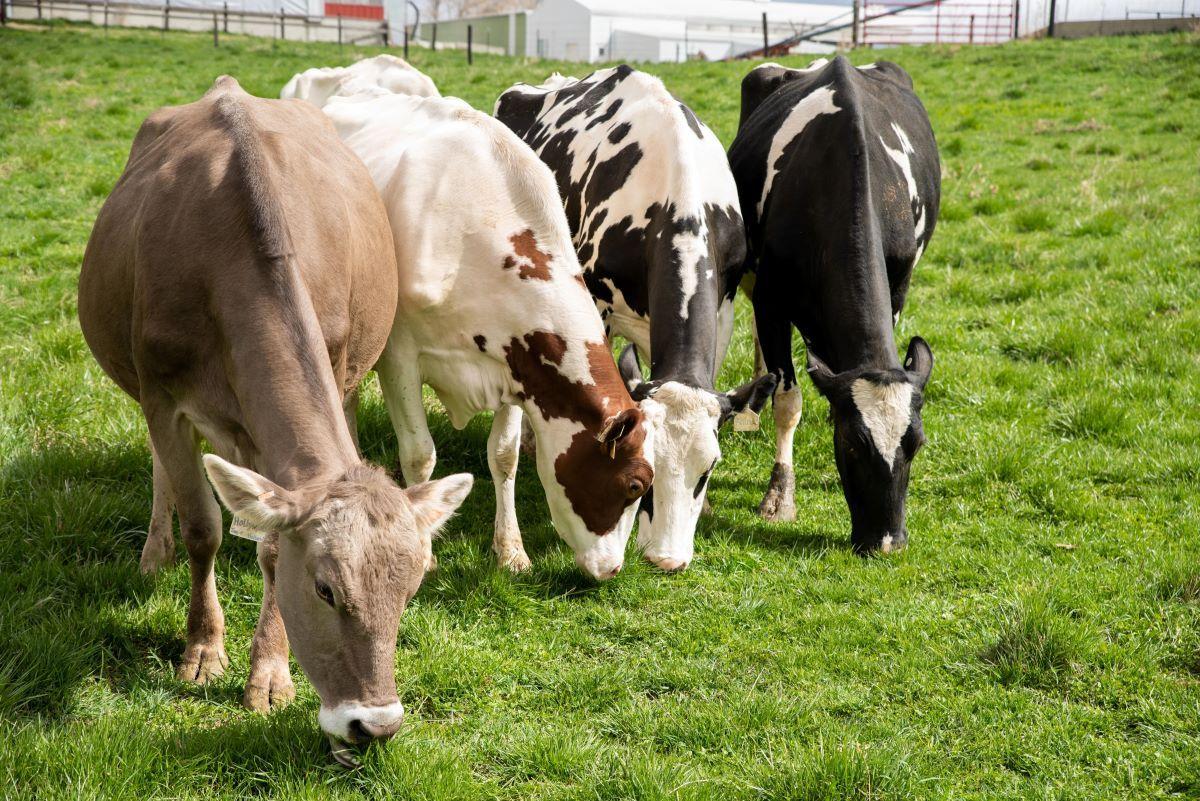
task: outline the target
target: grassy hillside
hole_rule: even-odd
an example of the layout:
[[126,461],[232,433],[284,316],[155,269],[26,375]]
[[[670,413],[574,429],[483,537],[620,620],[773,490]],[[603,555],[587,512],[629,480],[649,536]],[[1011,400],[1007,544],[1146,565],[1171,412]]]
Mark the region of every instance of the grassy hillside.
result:
[[[807,383],[796,457],[799,521],[766,525],[753,513],[771,468],[771,422],[756,434],[726,434],[693,567],[667,577],[634,560],[618,580],[596,587],[580,575],[550,526],[539,483],[526,460],[517,492],[532,572],[515,578],[491,567],[492,495],[485,462],[486,419],[457,432],[435,415],[441,474],[469,469],[481,480],[438,548],[441,569],[427,580],[402,623],[396,675],[410,724],[352,775],[333,768],[315,724],[316,696],[297,670],[298,702],[268,720],[238,706],[262,586],[249,542],[226,539],[217,568],[232,664],[225,678],[201,690],[175,681],[171,667],[182,651],[188,577],[182,564],[152,579],[136,569],[150,506],[150,462],[140,413],[91,360],[75,319],[75,280],[92,221],[120,171],[138,122],[156,106],[195,100],[221,72],[235,74],[250,92],[272,96],[295,70],[355,59],[353,51],[228,37],[218,51],[205,36],[62,28],[0,31],[0,791],[10,798],[382,797],[444,799],[1164,798],[1200,796],[1200,178],[1200,39],[1188,35],[889,51],[911,74],[930,111],[944,158],[944,206],[937,233],[917,273],[898,337],[926,336],[938,358],[924,416],[929,443],[913,467],[909,550],[893,559],[853,557],[823,402]],[[554,65],[420,52],[414,60],[443,90],[486,110],[512,81],[541,79]],[[652,66],[728,144],[736,129],[739,81],[748,63]],[[372,389],[361,418],[370,457],[390,464],[396,450],[384,408]],[[723,376],[729,384],[750,374],[749,333],[743,318]]]

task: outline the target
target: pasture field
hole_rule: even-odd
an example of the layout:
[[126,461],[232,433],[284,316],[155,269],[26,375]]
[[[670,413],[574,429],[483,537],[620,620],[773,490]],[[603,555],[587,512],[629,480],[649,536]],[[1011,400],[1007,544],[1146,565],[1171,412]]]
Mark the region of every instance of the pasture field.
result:
[[[898,49],[886,55],[909,69],[930,111],[944,161],[944,202],[937,232],[917,272],[898,338],[927,337],[937,357],[924,417],[929,443],[913,465],[908,551],[889,559],[852,556],[824,403],[807,382],[796,456],[798,521],[767,525],[754,514],[773,462],[770,414],[759,433],[726,433],[693,565],[682,575],[662,575],[634,558],[616,580],[597,586],[584,579],[551,528],[535,473],[526,458],[517,495],[532,571],[515,577],[494,569],[489,551],[494,503],[486,465],[486,419],[457,432],[435,411],[440,474],[468,470],[480,480],[436,549],[440,561],[402,621],[396,676],[410,722],[389,745],[373,748],[353,774],[334,767],[316,725],[316,696],[296,668],[298,702],[268,719],[239,707],[262,584],[249,542],[227,538],[216,567],[232,667],[204,689],[177,683],[171,667],[182,651],[188,577],[184,561],[154,578],[137,572],[150,506],[150,459],[140,413],[95,365],[75,321],[75,281],[92,220],[120,172],[136,127],[154,107],[197,99],[219,73],[234,73],[251,93],[272,96],[294,72],[375,52],[227,37],[216,51],[206,35],[53,27],[0,30],[0,793],[9,798],[799,799],[1200,798],[1200,38],[1190,35],[1017,43],[1001,47]],[[488,111],[502,88],[567,66],[490,57],[417,51],[413,60],[444,90]],[[651,66],[728,144],[735,132],[744,63]],[[369,457],[392,464],[395,440],[373,383],[360,416]],[[744,305],[723,382],[747,379],[753,361]]]

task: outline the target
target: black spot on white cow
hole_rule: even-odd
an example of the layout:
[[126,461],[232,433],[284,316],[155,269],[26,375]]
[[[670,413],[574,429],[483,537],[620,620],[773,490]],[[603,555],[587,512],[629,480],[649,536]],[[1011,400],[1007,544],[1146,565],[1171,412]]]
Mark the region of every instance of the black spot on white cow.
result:
[[796,70],[770,64],[756,68],[743,80],[740,128],[729,154],[748,230],[756,327],[765,369],[782,377],[774,398],[777,435],[776,466],[760,511],[771,520],[795,517],[791,441],[802,410],[791,354],[792,327],[798,328],[805,340],[811,378],[831,404],[837,465],[851,514],[853,543],[858,550],[897,550],[906,543],[905,504],[911,461],[924,440],[921,417],[923,391],[932,369],[932,353],[922,338],[912,337],[903,366],[898,359],[892,330],[902,309],[912,271],[933,234],[939,204],[940,168],[936,144],[927,115],[905,70],[887,61],[857,69],[840,57]]
[[719,141],[687,106],[673,98],[658,79],[625,66],[597,71],[581,80],[554,75],[541,86],[516,85],[497,101],[496,116],[524,139],[550,168],[556,178],[587,285],[596,301],[608,331],[625,337],[650,359],[650,381],[643,381],[636,351],[627,351],[620,359],[623,377],[652,420],[662,420],[655,448],[655,486],[643,500],[638,540],[643,555],[666,570],[681,569],[692,559],[695,527],[703,505],[708,473],[721,455],[716,433],[721,423],[743,408],[760,409],[775,386],[770,376],[731,392],[715,392],[713,382],[732,333],[733,302],[745,263],[745,235],[735,183]]

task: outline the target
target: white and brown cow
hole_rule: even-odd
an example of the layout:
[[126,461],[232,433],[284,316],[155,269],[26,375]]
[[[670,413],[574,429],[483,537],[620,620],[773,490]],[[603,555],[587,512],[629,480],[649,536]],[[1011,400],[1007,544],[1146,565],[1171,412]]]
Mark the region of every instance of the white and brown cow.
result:
[[[262,712],[294,696],[288,666],[289,644],[322,700],[319,719],[340,761],[351,761],[344,745],[392,735],[400,726],[403,711],[395,686],[394,656],[399,618],[431,560],[430,538],[470,491],[471,475],[454,476],[403,490],[358,454],[341,405],[376,359],[394,320],[396,275],[386,214],[366,171],[309,103],[251,98],[232,78],[222,77],[200,101],[152,113],[138,132],[123,174],[99,214],[84,256],[77,309],[85,338],[105,372],[141,405],[152,440],[156,508],[146,552],[151,568],[174,557],[170,505],[176,509],[192,572],[186,643],[177,676],[202,684],[226,667],[223,614],[215,592],[214,559],[222,538],[221,516],[204,472],[243,530],[257,532],[265,595],[252,649],[245,704]],[[201,436],[218,452],[201,458]]]
[[347,67],[312,68],[293,76],[280,92],[281,99],[303,99],[321,108],[332,97],[356,94],[372,88],[391,93],[435,97],[441,94],[429,77],[402,59],[388,54],[381,54],[360,60]]
[[[587,283],[608,329],[636,345],[621,356],[621,370],[635,399],[664,420],[655,443],[655,486],[642,503],[637,544],[646,558],[665,570],[683,569],[693,557],[695,530],[704,502],[708,479],[721,455],[717,433],[721,423],[748,406],[757,412],[773,390],[775,377],[768,376],[729,392],[714,392],[714,381],[727,349],[733,325],[733,301],[743,269],[746,245],[736,186],[719,141],[687,106],[673,98],[659,79],[624,65],[595,72],[582,80],[555,75],[540,86],[516,85],[500,96],[495,115],[522,137],[554,172]],[[650,359],[650,381],[643,381],[637,358],[638,349]]]
[[381,193],[391,221],[399,267],[399,305],[395,325],[377,370],[399,442],[401,467],[407,482],[424,481],[434,468],[435,452],[422,403],[422,383],[432,385],[458,429],[483,410],[497,410],[487,448],[497,499],[494,550],[500,563],[517,571],[529,565],[517,523],[514,494],[522,409],[530,416],[537,443],[537,465],[556,529],[572,548],[578,565],[597,580],[612,577],[621,569],[638,502],[653,480],[653,425],[633,401],[614,364],[603,325],[587,291],[550,172],[509,129],[458,99],[371,94],[333,99],[324,107],[344,141],[362,158]]

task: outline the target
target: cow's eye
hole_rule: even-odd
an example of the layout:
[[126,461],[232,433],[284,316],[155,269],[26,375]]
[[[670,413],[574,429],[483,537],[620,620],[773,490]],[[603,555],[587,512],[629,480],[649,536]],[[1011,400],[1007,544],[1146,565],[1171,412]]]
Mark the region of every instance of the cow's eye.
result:
[[323,582],[318,580],[315,585],[315,591],[319,598],[331,607],[335,606],[335,602],[333,592],[330,586]]
[[632,500],[642,496],[645,491],[645,486],[639,479],[632,479],[629,483],[627,489],[628,498]]

